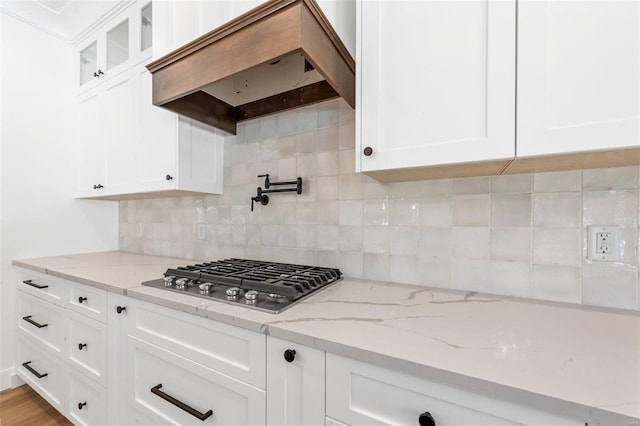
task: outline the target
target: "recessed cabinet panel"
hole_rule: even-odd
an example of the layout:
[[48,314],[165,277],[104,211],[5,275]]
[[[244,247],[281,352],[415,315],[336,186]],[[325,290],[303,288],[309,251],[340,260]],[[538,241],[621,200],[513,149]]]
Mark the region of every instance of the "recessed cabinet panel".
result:
[[41,274],[33,271],[29,271],[20,275],[17,286],[23,292],[28,293],[40,299],[50,302],[59,306],[64,306],[66,302],[67,287],[65,282],[59,279],[46,274]]
[[104,185],[105,166],[104,153],[104,140],[101,133],[102,129],[102,98],[98,91],[90,91],[79,100],[77,115],[78,113],[77,126],[77,141],[79,161],[78,174],[78,189],[81,191],[91,191],[96,185]]
[[141,9],[140,20],[140,52],[144,51],[152,47],[152,43],[153,27],[152,3],[149,3]]
[[99,386],[87,379],[82,374],[72,371],[70,372],[69,379],[67,404],[68,406],[68,416],[76,425],[91,426],[100,426],[107,425],[107,393],[104,387]]
[[640,28],[640,3],[636,1],[604,2],[582,1],[521,1],[518,10],[518,156],[530,156],[635,146],[640,145]]
[[70,361],[79,369],[103,386],[107,385],[107,330],[106,325],[79,314],[72,313],[69,320],[68,341],[69,348],[68,352]]
[[[135,379],[127,391],[128,399],[135,409],[151,417],[157,417],[165,422],[182,425],[259,426],[265,424],[265,395],[263,391],[227,376],[208,369],[188,359],[178,356],[133,337],[128,337],[128,353],[130,375]],[[183,404],[180,408],[170,402],[171,398]]]
[[[515,153],[514,117],[515,113],[515,1],[486,1],[470,2],[424,1],[359,1],[358,66],[359,105],[357,117],[358,170],[366,171],[428,166],[513,158]],[[372,153],[363,154],[365,146],[371,148]]]
[[67,314],[65,310],[60,307],[44,301],[22,292],[18,292],[17,299],[17,317],[16,322],[18,330],[49,351],[53,354],[59,356],[64,356],[66,352],[65,338],[66,334]]

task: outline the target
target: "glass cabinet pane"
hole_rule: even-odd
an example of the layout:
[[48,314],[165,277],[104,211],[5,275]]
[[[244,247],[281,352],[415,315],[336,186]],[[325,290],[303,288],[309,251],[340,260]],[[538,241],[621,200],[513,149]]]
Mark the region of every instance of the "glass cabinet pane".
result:
[[152,4],[150,3],[141,9],[141,51],[145,51],[152,46]]
[[107,70],[111,69],[129,59],[129,21],[125,20],[107,33]]
[[93,43],[80,52],[80,86],[90,81],[94,78],[94,74],[97,70],[97,42],[93,42]]

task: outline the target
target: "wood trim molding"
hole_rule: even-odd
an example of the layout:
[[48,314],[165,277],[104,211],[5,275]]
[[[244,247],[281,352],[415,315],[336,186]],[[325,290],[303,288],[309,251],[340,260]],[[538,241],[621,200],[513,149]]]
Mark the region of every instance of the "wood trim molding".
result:
[[[339,96],[343,97],[355,109],[355,62],[321,10],[314,0],[270,0],[237,18],[146,66],[152,74],[153,88],[153,104],[190,117],[226,131],[235,135],[235,122]],[[324,85],[315,84],[258,100],[235,108],[208,94],[200,94],[205,86],[236,74],[271,62],[282,57],[299,51],[325,79]]]

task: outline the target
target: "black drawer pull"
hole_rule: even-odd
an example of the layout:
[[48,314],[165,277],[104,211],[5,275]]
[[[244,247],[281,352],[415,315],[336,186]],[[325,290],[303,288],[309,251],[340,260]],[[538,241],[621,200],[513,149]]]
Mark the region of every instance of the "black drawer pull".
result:
[[31,361],[27,361],[29,362],[22,363],[22,366],[39,379],[47,376],[49,374],[47,373],[41,374],[31,367],[28,365],[32,362]]
[[82,408],[84,407],[88,404],[85,402],[80,402],[82,403],[78,403],[78,409],[80,410],[84,409]]
[[83,348],[87,347],[87,344],[85,343],[79,343],[78,346],[78,350],[82,350]]
[[127,309],[125,308],[127,307],[122,306],[118,306],[116,307],[116,311],[119,315],[120,314]]
[[22,319],[33,325],[38,328],[43,328],[48,326],[48,324],[41,324],[31,319],[33,317],[30,315],[28,316],[22,317]]
[[181,409],[202,421],[206,420],[209,417],[213,414],[212,410],[208,410],[206,413],[202,413],[178,400],[165,393],[159,390],[162,388],[162,384],[158,384],[150,389],[151,392]]
[[48,285],[39,285],[37,284],[32,282],[32,280],[24,280],[23,283],[30,286],[34,287],[38,289],[43,289],[48,288]]
[[88,300],[87,297],[80,297],[79,296],[78,301],[81,305],[83,302]]
[[422,426],[436,426],[436,423],[430,412],[424,412],[419,415],[419,425]]

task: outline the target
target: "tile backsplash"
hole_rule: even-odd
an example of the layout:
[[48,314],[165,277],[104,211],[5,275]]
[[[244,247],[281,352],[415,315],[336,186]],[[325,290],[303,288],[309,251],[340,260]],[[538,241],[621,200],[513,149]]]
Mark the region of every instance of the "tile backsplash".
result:
[[[346,276],[600,306],[639,310],[638,250],[639,168],[634,167],[452,179],[383,184],[354,171],[354,111],[339,99],[239,124],[237,137],[229,137],[225,146],[224,195],[120,201],[120,250],[201,260],[238,257],[339,267]],[[588,225],[615,225],[620,227],[619,262],[607,263],[587,260]],[[256,175],[269,173],[273,181],[303,177],[303,194],[272,194],[268,206],[257,205],[251,213],[250,198],[265,181]]]

